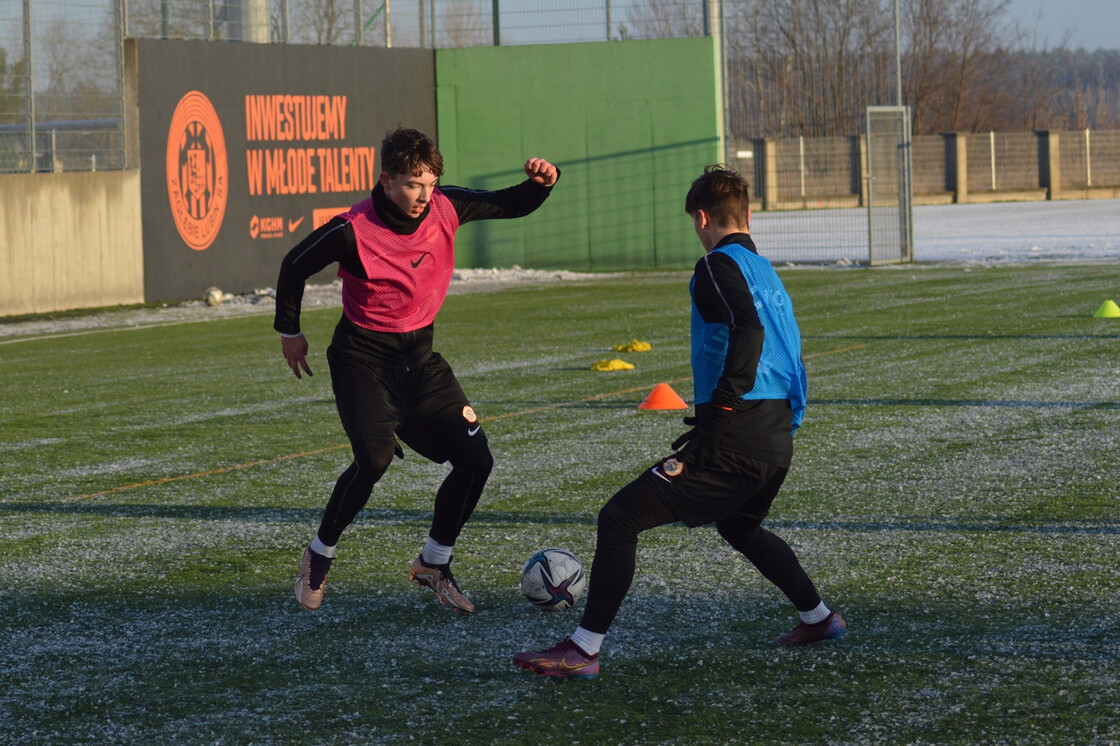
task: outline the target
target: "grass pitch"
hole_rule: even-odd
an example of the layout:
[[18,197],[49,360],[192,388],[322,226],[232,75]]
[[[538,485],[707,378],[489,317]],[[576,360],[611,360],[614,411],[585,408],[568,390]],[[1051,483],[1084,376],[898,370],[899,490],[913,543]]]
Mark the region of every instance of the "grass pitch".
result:
[[[811,399],[789,479],[768,524],[795,547],[826,600],[846,616],[851,634],[840,643],[803,650],[780,650],[773,640],[797,621],[791,606],[709,528],[670,526],[643,535],[636,582],[604,646],[601,677],[591,682],[538,679],[512,667],[512,652],[550,645],[575,627],[581,609],[546,616],[521,599],[516,586],[521,564],[538,547],[561,545],[591,563],[597,510],[614,491],[669,449],[682,414],[636,409],[653,385],[666,380],[689,401],[687,273],[653,273],[450,297],[437,323],[437,348],[450,360],[483,419],[498,465],[457,550],[456,575],[480,610],[468,619],[444,613],[431,594],[407,583],[407,569],[427,531],[433,494],[446,470],[411,454],[394,465],[342,542],[321,611],[302,612],[290,593],[301,549],[312,536],[334,479],[349,461],[323,357],[339,309],[305,312],[315,377],[297,382],[284,364],[268,315],[25,339],[0,343],[0,604],[0,741],[12,743],[865,743],[1115,743],[1120,741],[1120,468],[1120,322],[1090,318],[1101,301],[1120,296],[1112,265],[1034,265],[992,268],[953,266],[781,270],[802,325]],[[632,372],[592,372],[591,363],[616,356],[635,364]],[[650,353],[615,353],[611,346],[636,338],[653,343]]]

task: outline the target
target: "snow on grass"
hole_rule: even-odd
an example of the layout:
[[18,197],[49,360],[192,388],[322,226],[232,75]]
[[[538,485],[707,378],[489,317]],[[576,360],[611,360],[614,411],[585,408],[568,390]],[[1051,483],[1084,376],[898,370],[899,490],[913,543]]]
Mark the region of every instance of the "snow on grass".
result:
[[[687,372],[686,327],[662,302],[682,277],[643,276],[625,284],[551,285],[536,292],[485,294],[451,307],[441,346],[479,406],[497,463],[482,500],[456,547],[455,575],[480,608],[470,619],[441,612],[433,595],[408,583],[407,568],[428,533],[433,495],[448,468],[409,454],[394,464],[342,541],[321,611],[300,611],[290,591],[300,551],[315,530],[334,481],[350,460],[324,376],[296,383],[278,360],[267,370],[236,320],[214,325],[215,365],[198,368],[195,349],[159,360],[160,370],[182,372],[164,390],[147,387],[158,376],[119,374],[46,419],[19,415],[5,426],[0,507],[0,571],[6,579],[0,660],[0,741],[111,742],[537,743],[563,719],[566,741],[590,743],[1104,743],[1120,734],[1120,652],[1114,643],[1120,548],[1115,458],[1120,411],[1111,362],[1114,334],[1074,318],[1036,289],[1058,285],[1096,296],[1108,283],[1100,271],[922,269],[915,273],[798,271],[788,280],[810,314],[809,358],[811,399],[792,469],[767,525],[793,546],[827,601],[843,613],[852,631],[842,643],[805,650],[780,650],[773,640],[797,621],[787,601],[709,527],[666,526],[641,536],[636,580],[603,649],[603,675],[593,683],[536,679],[513,668],[512,652],[554,644],[578,624],[579,610],[546,616],[521,599],[516,584],[523,560],[542,545],[564,545],[590,564],[595,544],[595,514],[615,491],[667,452],[685,413],[637,411],[647,386]],[[42,342],[42,355],[4,366],[25,407],[52,411],[53,394],[36,385],[55,345],[65,352],[78,343],[70,337]],[[661,341],[624,376],[590,373],[582,362],[630,336]],[[1043,316],[1044,338],[1017,313],[993,320],[969,310],[995,297]],[[85,350],[89,378],[122,362],[93,348]],[[190,345],[196,330],[169,327],[160,334],[162,346]],[[311,320],[328,331],[334,311]],[[938,300],[924,308],[907,290]],[[616,308],[645,309],[623,320]],[[556,325],[569,305],[572,325]]]

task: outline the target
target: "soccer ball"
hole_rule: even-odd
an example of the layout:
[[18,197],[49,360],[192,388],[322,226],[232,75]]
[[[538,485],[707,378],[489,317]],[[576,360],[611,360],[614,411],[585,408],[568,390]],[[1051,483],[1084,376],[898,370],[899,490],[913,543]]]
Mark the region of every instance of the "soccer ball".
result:
[[572,607],[581,596],[586,586],[587,579],[580,561],[569,551],[557,548],[545,548],[530,556],[523,569],[520,583],[521,591],[527,600],[544,611],[559,611]]

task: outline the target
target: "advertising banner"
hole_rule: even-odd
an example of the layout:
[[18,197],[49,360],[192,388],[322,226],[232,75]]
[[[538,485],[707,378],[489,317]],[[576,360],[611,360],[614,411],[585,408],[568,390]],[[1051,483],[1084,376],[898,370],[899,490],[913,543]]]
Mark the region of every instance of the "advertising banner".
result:
[[[217,43],[198,41],[138,40],[136,81],[139,121],[145,300],[149,302],[202,297],[211,285],[231,294],[274,286],[282,256],[316,227],[368,196],[380,173],[379,146],[385,133],[401,124],[436,136],[434,52],[426,50]],[[329,281],[337,268],[330,267],[312,281]]]

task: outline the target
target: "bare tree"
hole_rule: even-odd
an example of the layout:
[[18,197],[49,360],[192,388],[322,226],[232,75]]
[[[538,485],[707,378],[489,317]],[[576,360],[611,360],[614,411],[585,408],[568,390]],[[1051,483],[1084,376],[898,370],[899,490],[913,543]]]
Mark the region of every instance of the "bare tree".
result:
[[322,45],[332,45],[347,44],[353,40],[354,34],[350,22],[353,16],[353,0],[293,0],[291,14],[293,27],[292,32],[292,40],[307,41]]
[[483,9],[475,0],[449,0],[441,5],[443,12],[439,17],[440,35],[440,47],[460,47],[483,46],[491,44],[493,40],[492,17],[489,4]]
[[650,2],[631,5],[627,9],[628,24],[620,28],[620,33],[624,38],[635,39],[658,39],[700,36],[703,32],[703,11],[702,0],[650,0]]
[[883,0],[752,0],[732,6],[724,30],[729,60],[728,87],[731,100],[757,111],[761,131],[771,135],[836,135],[858,131],[864,107],[870,103],[882,103],[889,22],[883,12]]
[[[208,2],[164,2],[160,0],[127,0],[128,30],[130,36],[154,38],[185,39],[198,39],[221,38],[220,30],[216,25],[214,8]],[[115,22],[115,14],[112,7],[113,3],[108,3],[107,13],[110,29]]]
[[912,106],[914,127],[916,132],[987,128],[1001,118],[1001,109],[1006,106],[1010,97],[1004,73],[1009,55],[1008,49],[1016,42],[1016,29],[1005,20],[1009,0],[907,0],[903,16],[906,68],[904,91],[907,102]]
[[1052,58],[1066,48],[1071,38],[1070,32],[1066,31],[1056,46],[1048,48],[1044,32],[1040,7],[1030,29],[1016,25],[1020,49],[1010,58],[1008,67],[1010,82],[1017,90],[1015,115],[1009,123],[1009,128],[1025,128],[1035,130],[1049,127],[1053,116],[1055,103],[1064,97],[1066,84],[1063,80],[1066,70]]
[[26,102],[28,78],[28,66],[26,58],[17,59],[13,64],[8,62],[7,51],[4,47],[0,47],[0,124],[9,124],[18,123],[24,120],[27,110]]

